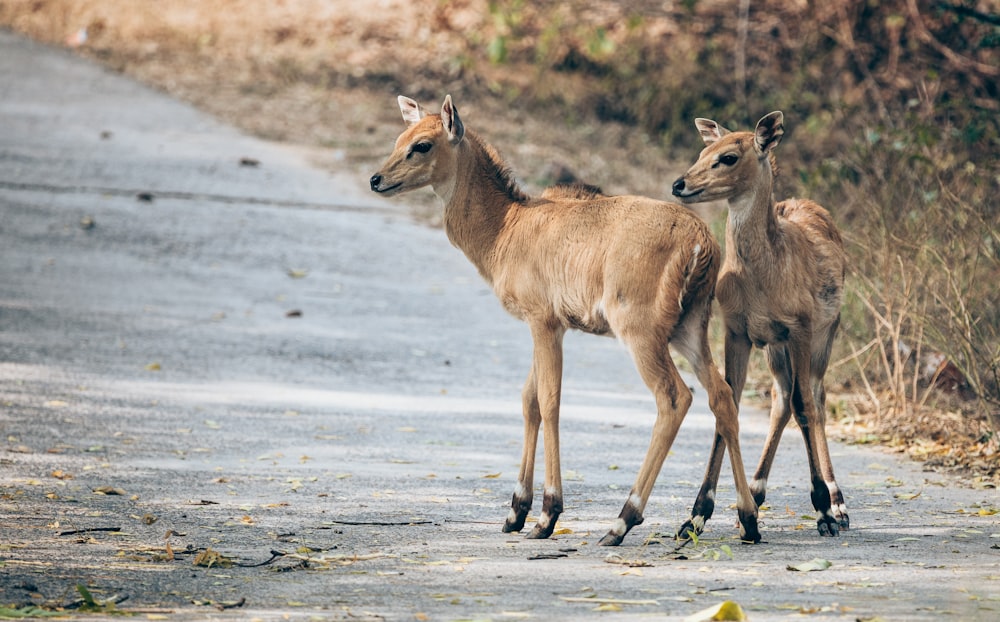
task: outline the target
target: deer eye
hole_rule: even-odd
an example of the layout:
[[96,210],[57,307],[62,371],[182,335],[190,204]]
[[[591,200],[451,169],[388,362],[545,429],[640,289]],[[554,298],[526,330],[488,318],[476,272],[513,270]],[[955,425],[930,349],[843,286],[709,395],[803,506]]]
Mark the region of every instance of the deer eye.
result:
[[719,158],[719,162],[727,166],[731,166],[735,164],[739,159],[737,155],[733,154],[725,154]]
[[433,143],[429,142],[420,142],[412,145],[412,151],[419,153],[426,153],[430,151],[433,147]]

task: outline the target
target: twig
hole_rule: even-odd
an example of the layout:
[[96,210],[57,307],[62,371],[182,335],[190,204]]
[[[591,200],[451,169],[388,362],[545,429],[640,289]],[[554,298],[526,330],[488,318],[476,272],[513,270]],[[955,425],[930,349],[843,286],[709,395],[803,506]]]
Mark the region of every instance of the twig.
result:
[[325,523],[354,526],[408,526],[432,524],[432,521],[428,520],[412,521],[401,521],[397,522],[389,521],[355,521],[335,520],[325,521]]
[[258,567],[270,564],[274,562],[274,560],[278,559],[287,555],[286,553],[281,551],[271,550],[271,558],[259,563],[243,563],[235,562],[234,565],[241,567]]
[[56,535],[62,536],[93,532],[119,532],[123,529],[120,527],[98,527],[94,528],[89,528],[64,531],[60,532]]
[[626,605],[649,605],[658,606],[659,602],[655,600],[632,600],[608,598],[569,597],[563,596],[559,598],[565,602],[584,603],[611,604]]

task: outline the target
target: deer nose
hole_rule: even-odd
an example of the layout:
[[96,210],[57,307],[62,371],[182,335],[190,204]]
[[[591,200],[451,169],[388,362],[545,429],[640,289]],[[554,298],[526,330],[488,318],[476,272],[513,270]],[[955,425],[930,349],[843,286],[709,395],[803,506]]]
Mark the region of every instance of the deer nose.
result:
[[374,174],[370,179],[370,186],[373,191],[377,191],[379,186],[381,185],[382,179],[382,174]]
[[681,195],[685,188],[685,183],[683,177],[677,179],[672,186],[672,191],[673,195],[677,196]]

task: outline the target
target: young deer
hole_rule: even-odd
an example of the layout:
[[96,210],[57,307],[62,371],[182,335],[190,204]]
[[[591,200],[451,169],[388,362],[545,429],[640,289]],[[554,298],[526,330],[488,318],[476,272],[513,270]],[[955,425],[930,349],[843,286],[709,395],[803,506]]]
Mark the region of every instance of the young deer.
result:
[[[779,110],[762,117],[754,132],[730,132],[712,120],[697,119],[695,123],[706,145],[695,164],[673,184],[673,194],[687,204],[728,198],[729,213],[726,231],[726,252],[716,291],[725,322],[725,376],[738,402],[746,379],[748,357],[753,346],[763,347],[774,379],[769,435],[751,485],[757,504],[764,503],[767,478],[783,431],[793,411],[805,440],[811,476],[811,499],[819,515],[817,522],[820,535],[833,536],[850,526],[843,495],[834,478],[825,431],[825,393],[823,381],[839,319],[846,260],[842,239],[828,212],[812,201],[791,199],[776,204],[773,196],[774,150],[783,135],[783,114]],[[702,498],[713,494],[721,465],[723,447],[717,437],[704,484],[695,505],[695,514]]]
[[504,532],[521,531],[532,503],[535,454],[540,426],[544,426],[545,477],[542,513],[528,538],[549,538],[563,509],[558,430],[563,358],[562,341],[567,329],[618,337],[628,348],[643,379],[655,396],[657,415],[649,448],[625,507],[600,545],[619,545],[628,531],[643,521],[642,513],[692,397],[669,354],[669,343],[690,361],[716,415],[716,430],[729,448],[736,486],[741,538],[759,542],[756,508],[743,469],[739,448],[737,410],[731,390],[716,368],[708,345],[707,330],[721,252],[708,227],[683,206],[640,197],[608,197],[592,186],[556,187],[533,199],[521,191],[495,149],[464,127],[450,96],[445,97],[440,114],[428,114],[412,100],[401,96],[398,103],[408,127],[398,138],[393,152],[369,182],[373,191],[389,196],[430,185],[444,203],[444,224],[449,240],[465,254],[492,288],[506,310],[529,325],[533,339],[533,360],[523,392],[524,442],[520,470]]

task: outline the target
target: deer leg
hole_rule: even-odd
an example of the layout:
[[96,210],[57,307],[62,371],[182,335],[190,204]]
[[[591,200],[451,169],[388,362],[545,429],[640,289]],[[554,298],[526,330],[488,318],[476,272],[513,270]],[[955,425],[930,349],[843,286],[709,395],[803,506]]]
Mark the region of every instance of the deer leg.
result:
[[518,481],[511,502],[511,509],[503,527],[503,533],[520,531],[523,527],[527,516],[532,506],[534,465],[539,430],[541,423],[541,417],[538,399],[538,392],[533,366],[522,392],[524,424],[524,441]]
[[810,369],[810,352],[801,342],[806,340],[793,340],[788,343],[789,357],[793,366],[791,402],[794,414],[802,432],[806,447],[811,479],[811,497],[813,506],[818,513],[817,527],[821,536],[837,536],[839,532],[839,521],[833,514],[830,491],[822,472],[821,465],[830,463],[828,444],[822,422],[817,412],[811,389],[808,385],[811,378]]
[[534,346],[533,376],[536,382],[536,397],[543,429],[545,476],[542,511],[536,524],[527,537],[531,539],[544,539],[550,536],[563,509],[559,439],[559,416],[562,370],[562,345],[563,329],[557,325],[542,324],[532,327]]
[[731,388],[723,379],[714,363],[707,337],[707,331],[701,330],[698,335],[696,349],[686,347],[683,341],[677,341],[676,346],[692,365],[700,382],[708,394],[710,407],[716,418],[716,432],[705,478],[692,510],[691,518],[682,525],[677,534],[680,539],[690,537],[689,532],[699,534],[714,511],[715,488],[721,471],[723,453],[728,445],[737,494],[737,503],[741,540],[756,543],[760,541],[756,509],[745,474],[739,441],[738,412]]
[[657,418],[653,427],[651,442],[627,501],[611,529],[599,542],[599,546],[618,546],[630,529],[644,521],[642,514],[656,480],[682,421],[692,401],[690,390],[686,387],[670,356],[666,345],[662,344],[634,354],[641,376],[654,394],[657,407]]
[[783,433],[791,417],[791,406],[792,376],[790,363],[788,357],[788,349],[784,346],[772,345],[764,349],[774,379],[772,390],[769,428],[760,460],[750,484],[756,504],[762,506],[766,498],[767,480]]
[[[833,341],[839,322],[839,316],[829,328],[824,340],[822,349],[813,349],[811,364],[812,380],[811,384],[815,407],[818,415],[819,424],[825,435],[827,411],[826,406],[826,396],[823,380],[828,364]],[[827,451],[825,461],[820,465],[831,496],[831,504],[833,513],[842,529],[848,529],[850,525],[849,518],[843,493],[837,483],[834,475],[832,462]]]
[[707,521],[714,514],[716,487],[720,474],[726,446],[725,441],[720,429],[720,423],[717,418],[714,438],[706,472],[703,481],[691,510],[691,517],[682,524],[675,534],[676,538],[682,540],[690,539],[692,534],[697,535],[701,534]]

